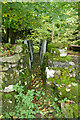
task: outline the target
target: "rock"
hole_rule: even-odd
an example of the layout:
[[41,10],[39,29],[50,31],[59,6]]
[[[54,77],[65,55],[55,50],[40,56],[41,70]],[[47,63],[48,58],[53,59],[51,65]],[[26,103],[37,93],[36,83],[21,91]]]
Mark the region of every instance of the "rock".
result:
[[47,66],[45,71],[47,75],[47,79],[48,78],[54,77],[55,70],[49,69],[48,68]]
[[19,54],[15,54],[15,55],[8,57],[0,57],[0,62],[5,62],[14,63],[20,60],[20,55]]
[[0,56],[3,56],[3,54],[4,53],[0,52]]
[[74,62],[69,62],[70,65],[74,66],[75,65]]
[[23,49],[22,50],[22,45],[17,45],[15,50],[17,54],[18,53],[21,53]]
[[0,66],[0,71],[4,71],[2,72],[9,70],[7,69],[11,68],[11,64],[5,64],[5,66],[3,68],[1,64]]
[[52,85],[52,81],[47,81],[46,79],[46,83],[49,85]]
[[3,67],[2,71],[6,71],[10,68],[7,67]]
[[2,79],[3,78],[5,77],[5,72],[0,72],[0,82]]
[[12,64],[11,67],[16,67],[18,65],[16,64]]
[[8,64],[9,68],[11,68],[11,64]]
[[60,55],[61,57],[66,56],[67,56],[67,52],[66,49],[57,49],[60,51]]
[[59,75],[61,75],[61,71],[59,70],[54,71]]
[[14,91],[13,89],[13,85],[8,85],[10,86],[4,88],[6,89],[2,90],[5,92],[9,92]]

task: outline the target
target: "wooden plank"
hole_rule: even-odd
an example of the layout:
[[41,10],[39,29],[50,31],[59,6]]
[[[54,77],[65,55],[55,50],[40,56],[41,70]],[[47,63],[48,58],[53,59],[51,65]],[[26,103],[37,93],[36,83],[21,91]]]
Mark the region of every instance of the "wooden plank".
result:
[[68,55],[73,55],[80,56],[80,52],[76,53],[72,51],[69,50],[68,53]]
[[68,44],[68,46],[67,50],[79,51],[80,53],[80,45],[72,45]]

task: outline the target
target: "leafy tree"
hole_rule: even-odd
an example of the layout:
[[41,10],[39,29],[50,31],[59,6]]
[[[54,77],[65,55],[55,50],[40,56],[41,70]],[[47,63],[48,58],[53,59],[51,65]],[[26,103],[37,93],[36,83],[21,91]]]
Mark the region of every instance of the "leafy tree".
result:
[[[54,39],[53,37],[54,42],[61,41],[71,41],[71,42],[75,40],[75,39],[79,40],[79,37],[77,33],[75,36],[76,31],[78,33],[78,2],[70,2],[72,3],[64,2],[54,2],[56,3],[50,2],[28,2],[23,3],[17,2],[18,3],[12,2],[13,3],[8,2],[4,3],[3,1],[2,8],[3,13],[2,11],[3,18],[2,16],[3,22],[2,20],[3,30],[3,36],[8,36],[6,41],[7,43],[10,36],[11,40],[11,43],[13,43],[15,42],[15,38],[18,39],[19,39],[19,37],[23,39],[30,37],[30,39],[32,39],[34,40],[34,44],[37,40],[39,43],[40,39],[46,39],[49,41],[51,41],[52,37],[52,20],[54,23]],[[5,31],[7,32],[4,33],[4,31]],[[29,35],[30,33],[30,36],[26,36]]]

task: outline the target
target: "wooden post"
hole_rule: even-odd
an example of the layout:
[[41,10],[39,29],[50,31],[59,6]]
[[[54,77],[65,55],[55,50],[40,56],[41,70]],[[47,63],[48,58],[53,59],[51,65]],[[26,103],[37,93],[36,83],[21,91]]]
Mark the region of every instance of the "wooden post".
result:
[[54,22],[52,20],[52,44],[54,41],[53,42],[54,33]]

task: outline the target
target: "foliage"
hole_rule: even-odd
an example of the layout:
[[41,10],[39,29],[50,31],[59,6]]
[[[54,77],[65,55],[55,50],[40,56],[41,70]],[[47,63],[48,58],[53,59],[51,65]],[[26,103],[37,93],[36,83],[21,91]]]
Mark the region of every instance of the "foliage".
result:
[[[79,31],[78,22],[78,2],[71,3],[67,2],[54,2],[56,3],[50,2],[39,2],[41,3],[35,2],[26,2],[28,3],[22,2],[23,3],[17,2],[18,3],[12,2],[13,3],[8,2],[4,3],[3,1],[2,6],[2,20],[3,38],[4,38],[8,32],[9,30],[9,38],[11,38],[11,43],[12,41],[12,36],[14,36],[19,38],[23,38],[25,39],[27,34],[28,36],[29,34],[29,37],[33,39],[34,42],[39,41],[41,40],[39,39],[45,39],[49,41],[50,43],[52,36],[52,21],[54,21],[54,43],[58,41],[63,41],[70,43],[68,42],[75,44],[75,43],[78,44],[79,38],[79,34],[78,29]],[[6,30],[8,29],[8,31]],[[19,37],[18,35],[19,33]],[[27,39],[28,37],[27,35]],[[30,31],[31,30],[33,31]]]
[[0,52],[2,52],[2,55],[6,56],[10,56],[16,53],[16,45],[12,45],[8,43],[4,44],[3,44],[0,49]]
[[25,40],[19,39],[14,42],[16,43],[21,43]]
[[55,78],[50,78],[46,79],[49,81],[52,80],[53,84],[55,80],[56,84],[62,85],[63,84],[67,85],[72,82],[76,82],[76,79],[75,78],[71,78],[69,75],[69,70],[67,69],[61,69],[60,77],[57,72],[55,76],[53,77]]
[[34,45],[33,47],[34,51],[34,53],[38,53],[39,51],[39,47]]
[[[49,60],[54,61],[62,61],[60,62],[70,61],[71,59],[71,57],[67,55],[62,57],[61,55],[60,57],[60,51],[58,50],[64,48],[67,53],[66,46],[67,48],[67,43],[63,42],[65,43],[57,42],[59,43],[51,44],[53,43],[48,44],[47,49],[47,53],[44,54],[47,54]],[[53,58],[53,56],[54,56],[54,57]]]
[[[52,81],[54,87],[54,83],[56,83],[57,88],[60,93],[59,95],[58,93],[59,98],[62,99],[65,97],[67,97],[67,98],[72,100],[76,102],[78,102],[78,83],[77,86],[73,86],[73,84],[76,84],[76,79],[72,77],[69,76],[68,73],[69,75],[69,70],[67,69],[63,69],[65,70],[61,69],[61,71],[60,75],[56,74],[53,78],[48,78],[47,81]],[[70,87],[67,86],[70,85]]]
[[[60,99],[64,98],[65,97],[66,97],[71,100],[74,101],[75,101],[76,105],[78,102],[78,83],[77,86],[73,86],[71,83],[71,87],[67,88],[66,87],[66,86],[61,87],[63,88],[58,87],[58,89],[61,93],[61,95],[59,95]],[[69,91],[66,90],[70,89],[69,90]]]
[[70,116],[72,118],[78,118],[78,104],[72,104],[68,105],[66,110],[69,117]]
[[[24,92],[24,88],[23,90],[24,86],[19,86],[18,82],[15,86],[14,84],[13,90],[14,89],[16,93],[15,96],[14,95],[16,101],[15,106],[15,110],[13,112],[5,113],[6,114],[2,117],[4,118],[8,117],[15,116],[19,118],[35,118],[36,113],[41,113],[41,114],[43,113],[39,111],[37,104],[35,104],[32,102],[34,97],[35,92],[34,92],[33,88],[32,90],[28,90],[26,95],[22,92]],[[38,94],[39,96],[39,93],[35,93]]]
[[[18,80],[22,83],[19,84],[26,86],[25,87],[25,92],[26,90],[30,84],[31,82],[31,78],[30,69],[28,69],[29,67],[29,60],[28,62],[29,58],[28,60],[29,56],[28,49],[26,45],[27,44],[22,44],[22,46],[23,52],[22,50],[23,56],[19,56],[21,57],[19,64],[21,65],[18,66],[19,74]],[[27,59],[26,60],[26,58],[27,58]],[[27,85],[25,85],[25,84],[26,84]]]
[[54,49],[59,48],[61,48],[59,49],[64,48],[68,46],[67,42],[55,42],[54,44],[50,43],[49,43],[47,47],[47,51],[50,52],[52,48],[56,48]]

